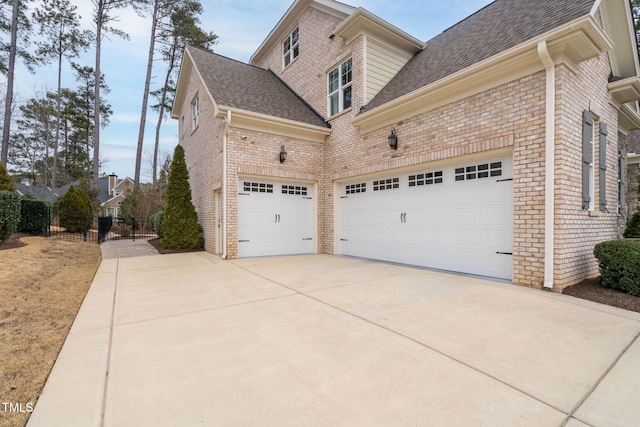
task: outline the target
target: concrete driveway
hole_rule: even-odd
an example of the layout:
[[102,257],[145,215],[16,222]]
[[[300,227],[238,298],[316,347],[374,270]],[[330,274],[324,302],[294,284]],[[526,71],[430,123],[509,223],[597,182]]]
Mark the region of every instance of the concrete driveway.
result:
[[640,315],[562,295],[483,280],[399,266],[324,255],[222,261],[207,252],[104,259],[28,424],[32,426],[248,426],[421,425],[432,426],[476,425],[483,426],[633,426],[640,421]]

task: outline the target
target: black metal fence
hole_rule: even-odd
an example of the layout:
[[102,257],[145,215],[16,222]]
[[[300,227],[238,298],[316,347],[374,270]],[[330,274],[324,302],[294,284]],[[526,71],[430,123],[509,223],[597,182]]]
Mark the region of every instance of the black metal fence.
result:
[[147,240],[158,236],[152,228],[150,221],[140,221],[135,218],[131,218],[127,220],[123,220],[111,217],[100,217],[98,220],[98,234],[100,243],[106,240],[130,240],[143,239]]
[[122,220],[111,217],[100,217],[79,212],[77,213],[71,213],[67,212],[61,215],[55,209],[47,208],[45,215],[45,228],[44,233],[45,237],[55,237],[73,240],[101,243],[107,240],[144,239],[149,239],[157,237],[156,233],[152,230],[150,221],[140,221],[133,218],[126,220]]

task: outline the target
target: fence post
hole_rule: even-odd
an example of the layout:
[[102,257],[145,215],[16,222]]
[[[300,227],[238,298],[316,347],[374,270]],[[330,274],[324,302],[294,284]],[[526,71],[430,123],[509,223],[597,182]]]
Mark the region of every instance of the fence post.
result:
[[134,218],[132,218],[132,241],[136,242],[135,241],[135,235],[136,223],[136,219]]
[[88,216],[85,212],[83,215],[84,224],[83,229],[83,241],[87,241],[88,222]]
[[45,210],[45,228],[44,233],[46,238],[50,237],[51,214],[51,207],[46,205]]

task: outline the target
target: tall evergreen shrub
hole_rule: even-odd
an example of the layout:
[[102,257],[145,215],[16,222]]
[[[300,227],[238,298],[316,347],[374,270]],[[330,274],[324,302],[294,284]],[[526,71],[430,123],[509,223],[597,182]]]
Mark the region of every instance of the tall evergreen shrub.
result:
[[77,191],[72,185],[58,202],[58,213],[60,220],[60,226],[64,228],[69,232],[82,232],[84,228],[85,214],[87,217],[87,221],[90,223],[92,219],[92,205],[85,192],[79,189]]
[[166,206],[162,223],[162,245],[169,249],[201,249],[204,245],[204,240],[202,232],[202,228],[198,222],[197,215],[191,197],[191,191],[188,179],[189,177],[185,159],[183,146],[178,145],[175,149],[168,179]]

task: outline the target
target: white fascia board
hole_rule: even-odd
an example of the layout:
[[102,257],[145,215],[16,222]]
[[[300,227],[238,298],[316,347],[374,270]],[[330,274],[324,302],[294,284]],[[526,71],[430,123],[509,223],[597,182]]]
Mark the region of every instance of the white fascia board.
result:
[[334,30],[334,34],[343,38],[348,44],[361,34],[366,34],[384,41],[395,47],[407,52],[413,55],[423,49],[425,44],[421,41],[380,18],[363,8],[358,8],[354,13],[345,20]]
[[244,129],[275,134],[285,136],[319,142],[325,142],[327,136],[331,135],[331,129],[282,118],[272,116],[226,106],[219,106],[217,117],[222,118],[228,117],[226,112],[231,111],[231,120],[228,126]]
[[563,26],[480,62],[355,117],[351,122],[364,133],[383,127],[492,88],[545,69],[538,56],[538,42],[547,41],[548,49],[556,64],[565,63],[573,69],[582,61],[593,58],[607,51],[613,46],[612,42],[591,16],[585,16]]

